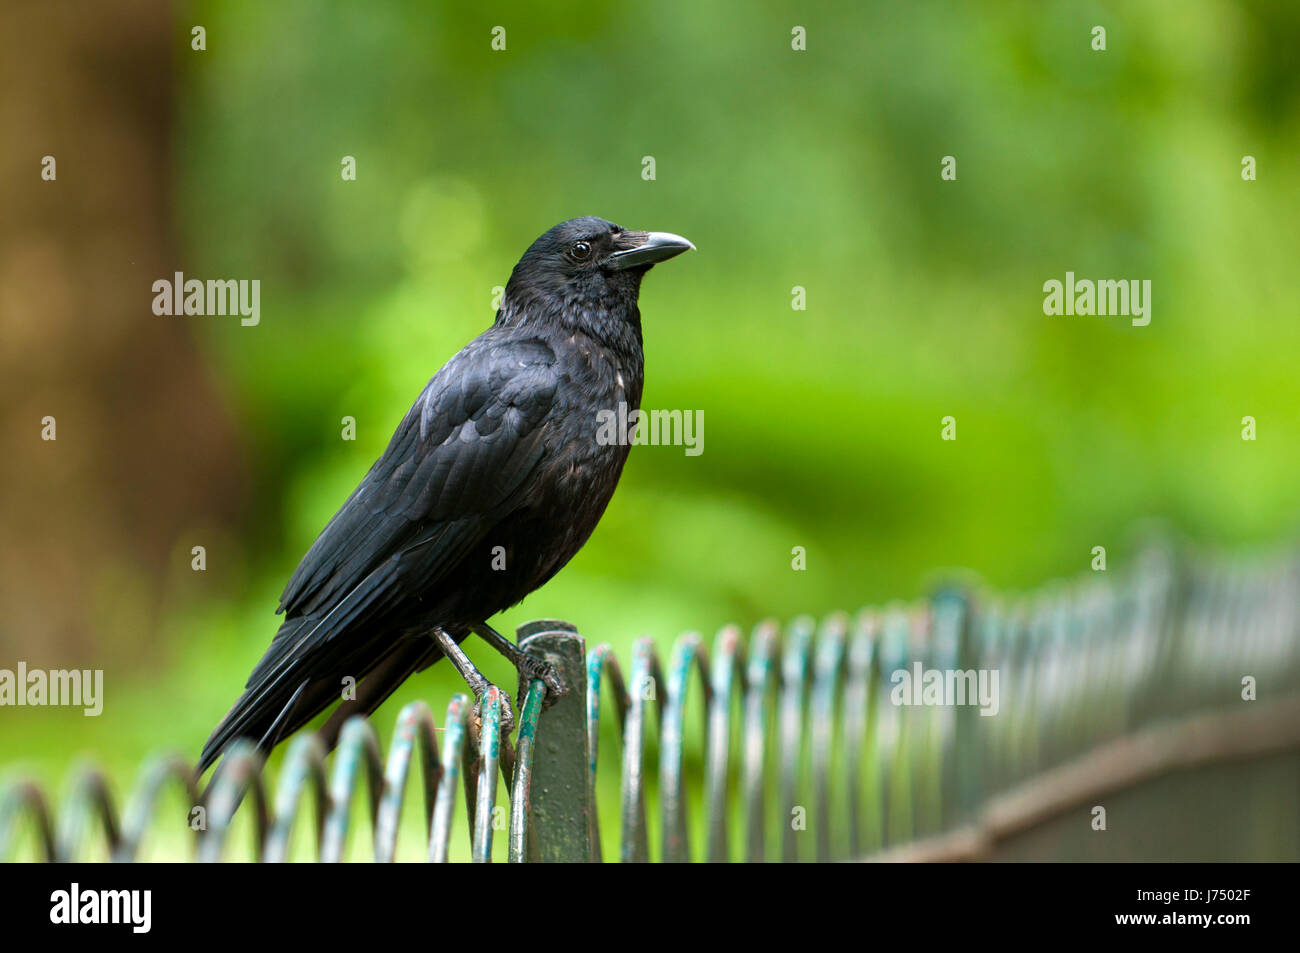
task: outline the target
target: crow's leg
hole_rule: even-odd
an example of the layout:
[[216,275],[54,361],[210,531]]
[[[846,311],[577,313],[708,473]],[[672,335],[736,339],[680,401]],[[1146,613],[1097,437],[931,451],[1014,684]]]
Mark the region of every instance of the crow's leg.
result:
[[[438,644],[444,654],[453,664],[477,699],[476,706],[481,715],[482,701],[490,685],[488,681],[469,659],[456,641],[442,627],[434,627],[430,634],[431,638]],[[508,736],[513,731],[514,717],[507,694],[502,696],[501,728],[504,735]]]
[[532,678],[542,679],[547,689],[543,702],[544,709],[569,692],[567,685],[555,666],[545,661],[526,654],[514,643],[483,622],[470,625],[470,629],[501,654],[515,666],[519,674],[519,693],[516,703],[521,709],[527,686]]

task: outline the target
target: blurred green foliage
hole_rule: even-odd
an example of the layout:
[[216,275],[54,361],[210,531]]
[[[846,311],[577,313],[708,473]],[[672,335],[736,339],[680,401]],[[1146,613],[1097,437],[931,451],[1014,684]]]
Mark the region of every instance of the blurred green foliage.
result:
[[[735,2],[630,4],[246,3],[178,7],[175,195],[188,273],[262,279],[261,326],[196,318],[202,345],[246,437],[258,492],[248,526],[209,556],[216,586],[172,614],[165,653],[142,664],[101,719],[44,719],[16,752],[41,765],[68,750],[48,725],[124,764],[161,745],[196,751],[274,632],[276,596],[300,555],[375,458],[426,379],[492,318],[491,298],[526,245],[554,222],[585,213],[689,236],[700,250],[651,272],[642,295],[647,363],[646,407],[702,410],[705,453],[639,446],[596,536],[558,578],[498,621],[560,616],[625,652],[632,638],[844,608],[923,593],[940,567],[968,567],[1001,589],[1086,571],[1091,546],[1108,546],[1111,571],[1123,571],[1135,527],[1152,518],[1208,544],[1248,547],[1292,535],[1300,505],[1297,287],[1300,9],[1293,2],[804,4],[800,10]],[[1153,280],[1151,326],[1105,317],[1044,317],[1042,283],[1070,270],[1081,276]],[[420,676],[384,708],[382,727],[414,696],[442,702],[457,684],[449,669]],[[207,27],[207,52],[188,50],[192,24]],[[1257,157],[1259,181],[1242,181],[1242,156]],[[957,418],[958,440],[940,441],[942,416]],[[807,27],[807,52],[791,51],[793,25]],[[1241,440],[1242,416],[1258,419],[1259,440]],[[957,181],[940,181],[943,156],[957,157]],[[1107,51],[1089,48],[1094,24],[1107,27]],[[490,49],[492,26],[507,27],[507,51]],[[489,652],[476,652],[490,675],[510,680]],[[357,418],[356,442],[339,439],[344,415]],[[807,547],[807,571],[791,570],[793,546]],[[807,311],[791,310],[792,287],[807,288]],[[356,182],[339,176],[345,155],[357,158]],[[656,158],[657,179],[642,180],[642,157]]]

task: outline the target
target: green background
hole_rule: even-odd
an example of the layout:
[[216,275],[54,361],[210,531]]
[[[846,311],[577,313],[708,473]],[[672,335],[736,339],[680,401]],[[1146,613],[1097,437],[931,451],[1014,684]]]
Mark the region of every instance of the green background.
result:
[[[492,319],[492,297],[525,247],[551,224],[583,213],[690,237],[699,250],[653,270],[642,291],[648,406],[703,412],[704,454],[688,458],[679,447],[635,447],[615,498],[591,542],[554,581],[497,620],[504,629],[531,618],[564,617],[626,657],[635,636],[675,634],[920,596],[950,567],[970,570],[997,589],[1024,589],[1087,571],[1093,546],[1107,546],[1111,572],[1122,572],[1149,522],[1206,546],[1251,549],[1292,537],[1300,505],[1297,274],[1300,7],[1280,2],[755,5],[658,0],[654,4],[201,3],[177,9],[174,197],[187,274],[261,279],[261,325],[191,318],[253,464],[255,495],[248,522],[210,548],[208,577],[184,583],[158,654],[113,665],[104,716],[45,710],[0,740],[0,761],[58,780],[76,751],[90,751],[122,781],[145,752],[169,747],[194,755],[275,631],[275,600],[298,558],[377,455],[426,379]],[[1080,277],[1151,279],[1152,323],[1136,329],[1123,317],[1045,317],[1042,284],[1070,270]],[[458,680],[440,665],[407,684],[377,716],[385,733],[403,702],[425,697],[439,714]],[[484,669],[514,689],[506,667],[469,642]],[[207,51],[188,49],[192,24],[206,26]],[[1258,181],[1242,181],[1242,156],[1258,159]],[[356,442],[339,439],[343,416],[357,418]],[[807,27],[807,51],[791,50],[793,25]],[[956,417],[958,440],[939,439],[943,416]],[[1095,24],[1107,27],[1107,51],[1090,49]],[[357,181],[340,178],[342,156],[356,157]],[[1242,441],[1243,416],[1257,419],[1258,441]],[[494,25],[507,28],[505,52],[490,49]],[[945,155],[957,159],[957,180],[940,180]],[[807,570],[791,569],[794,546],[806,547]],[[791,309],[793,287],[806,288],[807,310]],[[656,159],[655,181],[641,178],[643,156]]]

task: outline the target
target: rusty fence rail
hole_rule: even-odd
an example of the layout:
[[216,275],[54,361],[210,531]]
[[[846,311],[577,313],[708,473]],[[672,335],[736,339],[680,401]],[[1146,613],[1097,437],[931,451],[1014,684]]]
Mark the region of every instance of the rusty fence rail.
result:
[[[311,732],[292,740],[273,793],[252,746],[232,748],[219,767],[202,806],[206,821],[193,837],[196,860],[222,860],[237,811],[251,812],[256,858],[287,860],[293,827],[312,801],[312,841],[322,862],[344,859],[352,816],[364,805],[376,862],[393,860],[413,763],[421,786],[426,858],[447,861],[459,791],[463,788],[473,861],[490,861],[495,830],[506,827],[511,862],[601,860],[601,823],[618,825],[618,859],[676,861],[979,858],[996,838],[1102,793],[1190,764],[1300,749],[1300,561],[1292,551],[1252,562],[1199,560],[1156,547],[1144,554],[1132,576],[1113,583],[1103,573],[1015,598],[950,587],[921,602],[758,626],[748,637],[728,626],[708,645],[692,632],[677,638],[664,662],[650,638],[636,641],[625,670],[607,644],[590,649],[569,623],[546,620],[519,627],[520,646],[560,667],[572,691],[543,712],[544,686],[537,680],[525,687],[514,743],[502,734],[501,689],[493,687],[474,716],[466,695],[452,697],[440,729],[428,705],[415,701],[401,711],[386,757],[367,718],[349,720],[330,761]],[[78,859],[91,829],[99,830],[112,860],[135,860],[169,784],[192,806],[201,802],[188,762],[166,755],[149,762],[120,816],[106,776],[91,767],[76,775],[58,818],[48,797],[32,782],[15,782],[0,797],[0,858],[10,858],[24,826],[34,830],[39,856],[50,861]],[[618,811],[597,811],[601,725],[612,717],[622,744]],[[698,744],[689,744],[688,707],[699,707]],[[509,804],[508,826],[500,821],[501,777]],[[657,845],[651,846],[650,802],[655,802]]]

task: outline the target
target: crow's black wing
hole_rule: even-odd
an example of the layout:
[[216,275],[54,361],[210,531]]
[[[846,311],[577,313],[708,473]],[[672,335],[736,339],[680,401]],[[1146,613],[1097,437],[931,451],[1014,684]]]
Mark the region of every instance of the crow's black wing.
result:
[[439,545],[419,547],[428,554],[421,561],[431,586],[449,567],[445,555],[464,548],[464,536],[485,519],[506,510],[542,454],[542,426],[554,402],[557,379],[554,350],[539,340],[481,345],[479,337],[436,374],[407,413],[381,456],[302,558],[279,600],[279,610],[290,616],[308,614],[333,606],[385,562],[426,541],[439,541]]
[[[278,727],[275,718],[303,684],[339,664],[358,677],[383,656],[375,647],[353,638],[367,621],[432,590],[498,521],[521,503],[530,477],[540,461],[561,376],[554,351],[542,340],[496,340],[490,331],[467,345],[431,380],[402,421],[387,448],[304,556],[281,596],[280,609],[287,617],[249,679],[244,693],[208,741],[200,763],[209,765],[230,740]],[[324,692],[308,692],[314,703],[295,702],[293,723],[303,723],[337,697],[337,685]]]
[[450,566],[437,554],[461,550],[466,532],[507,508],[541,456],[544,422],[552,408],[559,379],[553,350],[542,341],[528,340],[489,345],[480,337],[456,356],[431,380],[397,429],[387,449],[303,557],[281,596],[279,610],[290,617],[332,607],[383,563],[424,540],[440,540],[439,546],[427,547],[431,561],[424,567],[432,584]]

